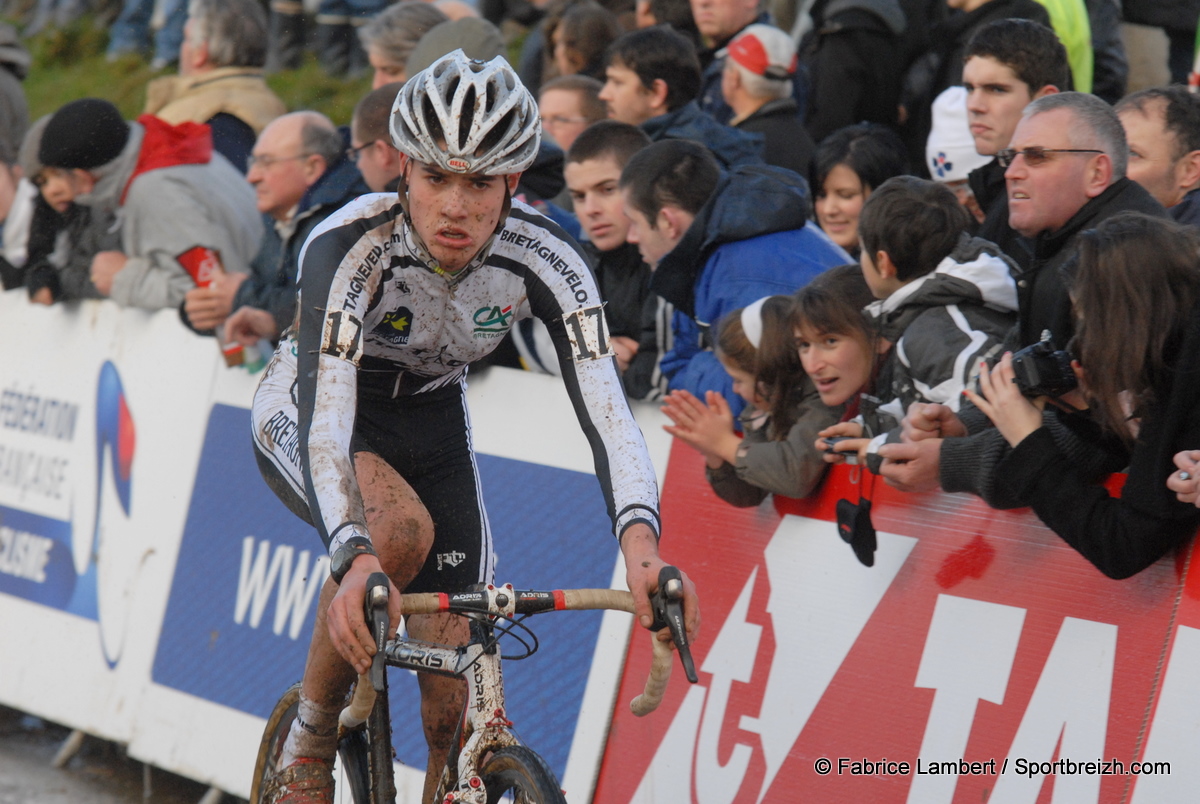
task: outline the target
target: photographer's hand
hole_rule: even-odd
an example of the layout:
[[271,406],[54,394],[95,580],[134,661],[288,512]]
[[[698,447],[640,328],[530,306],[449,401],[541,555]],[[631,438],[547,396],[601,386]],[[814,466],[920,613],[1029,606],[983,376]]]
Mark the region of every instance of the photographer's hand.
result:
[[1175,493],[1179,501],[1192,504],[1200,508],[1200,450],[1188,450],[1177,453],[1173,459],[1176,466],[1180,471],[1171,473],[1167,479],[1166,486]]
[[969,400],[985,413],[1012,447],[1016,447],[1022,440],[1042,426],[1042,407],[1045,403],[1045,398],[1032,401],[1023,395],[1016,384],[1012,363],[1012,352],[1007,352],[1000,361],[990,372],[981,365],[979,376],[981,396],[968,389],[963,392]]

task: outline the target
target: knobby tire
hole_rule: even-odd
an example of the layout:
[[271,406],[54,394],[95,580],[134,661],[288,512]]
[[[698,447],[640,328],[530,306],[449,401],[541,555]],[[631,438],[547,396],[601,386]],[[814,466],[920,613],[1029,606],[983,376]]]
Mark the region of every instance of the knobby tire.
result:
[[375,703],[364,727],[347,733],[339,742],[342,773],[355,804],[392,804],[396,797],[394,774],[394,762],[386,683],[385,690],[376,693]]
[[300,696],[300,684],[296,683],[286,691],[276,704],[269,717],[260,744],[253,777],[250,798],[251,804],[263,804],[267,792],[292,724],[297,714]]
[[567,804],[557,780],[546,762],[530,749],[523,746],[511,746],[497,749],[484,764],[480,772],[487,794],[487,804],[497,804],[505,793],[512,792],[516,804]]

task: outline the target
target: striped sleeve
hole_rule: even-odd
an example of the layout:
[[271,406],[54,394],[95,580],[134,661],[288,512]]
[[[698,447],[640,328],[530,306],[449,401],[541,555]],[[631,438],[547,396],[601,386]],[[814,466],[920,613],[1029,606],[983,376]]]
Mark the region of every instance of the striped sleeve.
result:
[[313,521],[333,553],[350,536],[369,536],[351,454],[351,441],[355,421],[358,364],[363,352],[363,323],[381,276],[376,269],[392,242],[365,236],[373,230],[390,222],[393,216],[387,211],[368,217],[339,214],[328,219],[311,234],[301,253],[302,277],[299,304],[297,401],[304,481]]
[[554,344],[562,378],[581,427],[592,449],[596,472],[617,537],[635,523],[646,523],[656,534],[660,533],[657,481],[643,436],[633,416],[621,384],[595,278],[577,244],[557,226],[538,214],[514,206],[509,223],[500,239],[503,253],[523,268],[532,313],[544,322]]

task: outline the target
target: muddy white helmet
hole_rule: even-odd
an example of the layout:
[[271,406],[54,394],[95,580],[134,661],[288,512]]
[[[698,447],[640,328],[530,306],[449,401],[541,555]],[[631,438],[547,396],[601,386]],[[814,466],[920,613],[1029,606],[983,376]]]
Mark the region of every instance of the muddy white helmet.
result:
[[408,80],[399,92],[392,109],[390,128],[395,147],[416,161],[437,165],[448,171],[465,174],[505,175],[524,171],[534,160],[540,143],[540,123],[537,102],[501,56],[486,62],[469,59],[459,48],[440,59]]

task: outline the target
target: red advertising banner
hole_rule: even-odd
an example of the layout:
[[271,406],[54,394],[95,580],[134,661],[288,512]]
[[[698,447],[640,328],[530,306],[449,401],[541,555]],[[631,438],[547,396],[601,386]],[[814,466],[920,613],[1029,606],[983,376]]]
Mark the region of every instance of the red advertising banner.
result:
[[[837,466],[814,501],[781,500],[748,510],[732,508],[711,494],[698,455],[678,443],[672,453],[663,495],[664,556],[687,570],[701,594],[703,627],[694,649],[701,682],[693,687],[677,672],[661,710],[641,720],[622,706],[615,712],[594,802],[729,804],[911,802],[915,804],[1114,802],[1161,804],[1198,800],[1200,752],[1200,578],[1187,577],[1187,554],[1166,559],[1129,580],[1108,580],[1027,511],[994,511],[970,495],[902,494],[879,482],[873,488],[872,519],[879,535],[874,567],[863,566],[839,535],[833,517],[837,499],[858,500],[857,469]],[[649,648],[635,635],[617,701],[630,700],[649,668]]]

